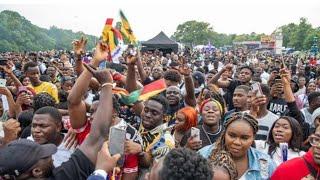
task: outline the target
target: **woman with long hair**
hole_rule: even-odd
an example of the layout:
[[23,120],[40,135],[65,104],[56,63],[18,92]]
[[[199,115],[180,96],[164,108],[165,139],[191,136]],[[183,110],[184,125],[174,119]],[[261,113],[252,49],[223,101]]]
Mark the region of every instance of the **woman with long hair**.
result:
[[255,143],[257,149],[261,151],[270,155],[270,156],[278,166],[279,165],[286,160],[284,160],[282,154],[282,150],[280,148],[280,143],[286,143],[288,144],[287,155],[287,160],[304,155],[306,153],[303,151],[301,151],[302,147],[302,141],[303,136],[302,134],[302,130],[298,121],[295,119],[291,117],[287,116],[283,116],[276,120],[272,126],[269,132],[268,139],[267,141],[256,140]]
[[256,119],[250,115],[246,113],[241,112],[237,112],[232,114],[228,119],[225,124],[225,129],[215,144],[203,148],[198,152],[202,155],[207,158],[214,159],[221,151],[225,151],[229,153],[236,166],[237,171],[238,175],[237,179],[269,179],[271,175],[276,167],[276,165],[273,161],[268,155],[257,150],[251,146],[254,144],[254,140],[258,130],[258,123]]
[[197,125],[197,113],[195,109],[192,107],[188,106],[181,109],[177,112],[175,123],[175,127],[173,137],[174,135],[175,143],[176,147],[179,147],[182,138],[191,127],[196,127]]

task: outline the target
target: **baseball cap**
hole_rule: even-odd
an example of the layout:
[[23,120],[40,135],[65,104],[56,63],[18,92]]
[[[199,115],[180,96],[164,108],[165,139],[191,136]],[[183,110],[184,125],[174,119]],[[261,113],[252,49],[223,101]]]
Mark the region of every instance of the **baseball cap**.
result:
[[196,80],[197,80],[200,85],[204,83],[205,78],[203,74],[204,73],[198,72],[200,71],[195,71],[192,75],[192,77]]
[[57,152],[57,147],[53,144],[47,144],[41,145],[29,140],[25,139],[21,139],[19,140],[15,140],[8,144],[4,147],[0,149],[0,176],[4,176],[6,175],[18,177],[20,175],[24,173],[28,170],[41,159],[49,157]]

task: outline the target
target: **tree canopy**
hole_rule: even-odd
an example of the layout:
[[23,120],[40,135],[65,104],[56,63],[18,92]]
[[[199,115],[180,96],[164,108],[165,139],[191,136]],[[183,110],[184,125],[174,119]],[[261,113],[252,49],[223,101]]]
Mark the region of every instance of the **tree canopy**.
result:
[[[75,33],[70,30],[64,30],[53,26],[48,30],[34,25],[29,21],[16,12],[12,11],[5,10],[0,13],[0,52],[9,51],[35,51],[56,49],[61,50],[71,50],[71,43],[74,39],[78,39],[82,35],[85,33],[79,32]],[[96,38],[95,36],[85,35],[88,39],[88,48],[93,48]]]
[[[209,41],[216,46],[220,47],[224,45],[232,45],[233,42],[244,41],[259,41],[264,34],[258,34],[254,32],[247,34],[238,34],[240,35],[232,34],[226,34],[215,32],[213,28],[209,23],[192,20],[183,23],[177,26],[176,32],[173,34],[172,38],[179,42],[184,43],[188,45],[193,45],[208,44]],[[314,28],[312,26],[307,20],[306,18],[300,18],[299,24],[292,23],[279,27],[282,31],[283,35],[283,46],[288,47],[294,48],[297,50],[309,50],[313,43],[313,38],[316,37],[320,38],[320,27]]]

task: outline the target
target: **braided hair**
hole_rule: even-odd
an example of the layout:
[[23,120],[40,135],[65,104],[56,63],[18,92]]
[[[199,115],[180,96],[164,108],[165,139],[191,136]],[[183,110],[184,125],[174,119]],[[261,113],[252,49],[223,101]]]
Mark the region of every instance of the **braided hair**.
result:
[[213,151],[211,155],[213,158],[219,154],[219,152],[223,151],[227,151],[225,144],[225,141],[226,131],[231,123],[238,121],[244,121],[248,123],[252,128],[253,129],[253,133],[255,136],[258,131],[258,121],[253,117],[247,113],[241,112],[236,112],[229,116],[230,117],[226,119],[225,123],[225,127],[221,135],[217,141],[216,142],[216,147]]
[[236,180],[238,176],[238,174],[235,163],[234,162],[231,157],[230,153],[229,153],[225,151],[220,151],[215,157],[211,156],[210,160],[211,164],[214,169],[217,168],[221,168],[228,172],[229,175],[231,180]]

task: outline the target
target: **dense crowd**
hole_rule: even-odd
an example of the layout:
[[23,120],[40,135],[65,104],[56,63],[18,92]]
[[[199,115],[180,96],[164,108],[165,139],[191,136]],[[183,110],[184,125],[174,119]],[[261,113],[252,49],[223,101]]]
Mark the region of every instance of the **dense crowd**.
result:
[[[320,63],[312,58],[289,55],[279,55],[240,48],[236,48],[224,51],[218,49],[202,50],[187,49],[176,53],[157,50],[144,52],[130,46],[119,59],[119,64],[108,60],[108,45],[99,42],[93,52],[85,52],[86,40],[82,38],[73,43],[73,52],[59,51],[31,52],[20,53],[14,52],[1,53],[0,60],[1,75],[0,90],[1,97],[0,110],[0,179],[108,179],[113,180],[118,179],[129,180],[140,179],[159,180],[250,179],[320,179]],[[149,92],[153,94],[146,99],[134,99],[152,87],[156,89],[161,82],[165,84],[165,89]]]

